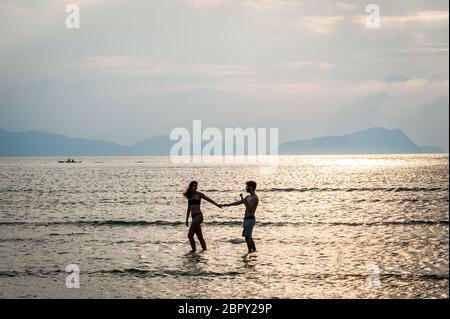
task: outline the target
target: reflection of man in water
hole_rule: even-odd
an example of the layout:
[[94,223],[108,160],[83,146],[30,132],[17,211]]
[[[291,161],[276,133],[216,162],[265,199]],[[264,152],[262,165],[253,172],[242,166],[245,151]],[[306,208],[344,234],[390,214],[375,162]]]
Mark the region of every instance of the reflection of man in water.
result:
[[246,184],[246,191],[250,194],[244,198],[241,193],[241,200],[230,204],[222,205],[226,207],[232,206],[236,206],[244,204],[246,208],[245,213],[243,225],[243,231],[242,236],[245,237],[249,252],[253,252],[256,251],[256,247],[254,241],[252,237],[252,232],[256,222],[255,214],[259,201],[258,197],[255,192],[257,184],[253,181],[248,181]]

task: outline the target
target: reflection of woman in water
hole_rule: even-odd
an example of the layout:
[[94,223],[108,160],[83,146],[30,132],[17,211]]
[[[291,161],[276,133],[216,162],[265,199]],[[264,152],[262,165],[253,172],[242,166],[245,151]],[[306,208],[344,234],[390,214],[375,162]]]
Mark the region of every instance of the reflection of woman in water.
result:
[[221,208],[217,203],[212,200],[202,193],[197,191],[198,183],[195,181],[190,182],[188,189],[182,194],[188,199],[187,215],[186,218],[186,226],[189,227],[189,215],[192,214],[192,222],[188,233],[188,237],[192,248],[192,252],[196,252],[196,244],[194,238],[194,234],[196,234],[198,239],[199,240],[203,250],[207,249],[205,240],[204,239],[202,233],[201,225],[203,221],[203,217],[202,213],[200,209],[201,199],[203,199]]

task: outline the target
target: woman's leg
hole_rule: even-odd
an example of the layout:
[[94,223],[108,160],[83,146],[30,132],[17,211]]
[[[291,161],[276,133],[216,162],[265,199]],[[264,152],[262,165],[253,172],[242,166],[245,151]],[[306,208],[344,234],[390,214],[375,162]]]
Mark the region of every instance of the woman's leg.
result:
[[192,251],[196,251],[196,245],[194,237],[194,235],[196,232],[199,225],[198,220],[196,223],[195,219],[194,219],[191,224],[190,229],[189,227],[188,238],[189,239],[192,250]]
[[201,245],[203,250],[207,250],[206,242],[205,241],[203,237],[201,226],[201,224],[199,224],[197,228],[196,234],[198,239],[199,239]]

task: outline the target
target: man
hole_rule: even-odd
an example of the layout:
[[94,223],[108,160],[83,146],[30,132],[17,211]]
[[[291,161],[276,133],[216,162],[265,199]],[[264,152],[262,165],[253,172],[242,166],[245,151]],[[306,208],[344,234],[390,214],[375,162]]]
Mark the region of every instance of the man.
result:
[[246,206],[245,213],[243,225],[243,231],[242,235],[245,239],[247,244],[249,253],[256,251],[256,247],[254,241],[252,237],[252,232],[256,222],[255,214],[259,201],[258,197],[255,192],[257,184],[253,181],[248,181],[246,184],[246,190],[249,195],[244,198],[241,193],[241,200],[235,202],[230,204],[222,205],[226,207],[233,206],[237,206],[243,204]]

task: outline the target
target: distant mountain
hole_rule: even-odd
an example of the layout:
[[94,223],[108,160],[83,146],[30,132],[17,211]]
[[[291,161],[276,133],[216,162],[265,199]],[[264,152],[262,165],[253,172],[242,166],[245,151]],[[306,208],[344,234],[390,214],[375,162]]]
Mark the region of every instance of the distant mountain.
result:
[[388,129],[377,127],[347,135],[322,137],[305,140],[300,140],[287,143],[280,146],[279,151],[280,154],[393,154],[397,153],[402,154],[408,154],[423,153],[423,150],[408,137],[404,132],[399,129],[388,130]]
[[63,135],[38,131],[16,132],[11,132],[0,128],[0,156],[79,156],[83,155],[87,156],[94,155],[104,156],[115,155],[124,155],[128,152],[125,147],[112,143],[104,141],[79,138],[71,138]]
[[155,137],[144,140],[133,145],[128,148],[129,155],[135,155],[148,156],[152,155],[157,156],[162,155],[166,155],[170,154],[170,150],[173,144],[169,137],[162,135],[160,135]]
[[16,132],[11,132],[0,128],[0,156],[59,156],[63,157],[72,156],[116,156],[139,155],[162,155],[169,154],[171,144],[169,138],[164,136],[158,136],[135,144],[130,146],[124,146],[109,142],[100,140],[94,140],[79,138],[71,138],[63,135],[38,131]]
[[[105,141],[80,138],[73,138],[63,135],[38,131],[14,132],[0,129],[0,156],[48,156],[63,157],[90,156],[158,156],[169,155],[171,147],[175,142],[162,135],[147,139],[129,146],[125,146]],[[412,141],[399,129],[389,130],[382,128],[374,128],[348,135],[323,137],[286,143],[280,146],[279,154],[384,154],[403,153],[407,154],[420,153],[445,153],[443,149],[436,147],[428,146],[420,147]]]

